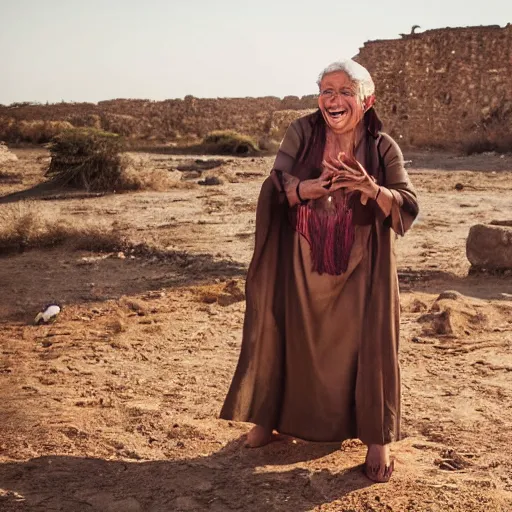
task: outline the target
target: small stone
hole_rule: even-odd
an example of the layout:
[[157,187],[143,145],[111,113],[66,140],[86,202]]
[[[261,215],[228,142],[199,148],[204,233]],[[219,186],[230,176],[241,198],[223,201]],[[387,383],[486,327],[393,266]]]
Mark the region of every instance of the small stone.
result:
[[427,310],[428,308],[427,304],[420,300],[416,298],[413,302],[410,309],[411,312],[416,313],[423,312]]
[[447,299],[452,300],[458,300],[463,299],[464,296],[459,292],[452,290],[446,290],[448,291],[444,291],[437,297],[436,301]]
[[205,178],[205,180],[202,180],[198,182],[199,185],[210,186],[220,185],[223,183],[218,177],[214,176],[210,176]]
[[460,183],[456,183],[455,187],[454,188],[459,191],[463,190],[464,186],[464,185]]

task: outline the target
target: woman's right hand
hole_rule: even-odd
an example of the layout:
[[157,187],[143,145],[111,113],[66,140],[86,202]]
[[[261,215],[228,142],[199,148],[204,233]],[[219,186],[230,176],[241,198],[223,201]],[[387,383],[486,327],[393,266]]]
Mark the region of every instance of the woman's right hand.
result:
[[312,200],[321,198],[332,192],[332,179],[336,174],[331,170],[325,168],[319,178],[305,180],[301,181],[299,187],[299,193],[302,200]]

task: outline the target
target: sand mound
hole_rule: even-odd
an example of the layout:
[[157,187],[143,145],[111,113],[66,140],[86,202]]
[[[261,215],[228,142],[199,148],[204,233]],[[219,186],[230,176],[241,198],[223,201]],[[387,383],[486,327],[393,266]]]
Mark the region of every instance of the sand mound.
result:
[[225,283],[219,283],[203,286],[198,289],[198,297],[200,301],[209,304],[217,303],[222,306],[227,306],[236,302],[244,301],[245,297],[243,282],[240,280],[231,280]]
[[13,161],[17,161],[18,157],[8,149],[7,145],[3,144],[5,143],[0,143],[0,163],[10,162]]
[[489,325],[489,315],[488,306],[464,296],[458,292],[454,291],[446,291],[440,294],[428,312],[418,318],[418,322],[423,323],[423,330],[424,334],[433,336],[442,335],[457,337],[467,336],[476,331],[486,330]]

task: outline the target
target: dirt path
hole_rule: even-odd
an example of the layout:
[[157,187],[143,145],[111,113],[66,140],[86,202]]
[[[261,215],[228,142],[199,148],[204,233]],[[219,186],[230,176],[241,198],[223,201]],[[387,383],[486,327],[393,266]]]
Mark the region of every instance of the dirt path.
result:
[[[271,160],[267,159],[228,161],[221,167],[224,185],[89,198],[36,201],[66,217],[115,223],[128,239],[162,248],[158,255],[96,254],[57,248],[47,251],[33,250],[0,258],[0,511],[224,511],[467,512],[512,510],[512,276],[469,276],[464,244],[471,224],[510,217],[512,209],[512,171],[478,172],[464,169],[462,161],[455,171],[443,172],[441,162],[410,170],[420,194],[422,213],[415,227],[398,245],[402,300],[403,440],[393,446],[398,468],[389,485],[371,485],[360,472],[366,449],[354,440],[340,446],[283,439],[257,451],[242,447],[247,425],[216,420],[238,357],[244,309],[243,279],[251,254],[256,197]],[[18,169],[27,169],[23,183],[0,186],[4,195],[40,181],[40,152],[19,152]],[[66,303],[56,323],[50,326],[29,325],[39,307],[54,299]],[[146,157],[156,166],[177,166],[169,157]],[[461,292],[436,300],[445,289]]]

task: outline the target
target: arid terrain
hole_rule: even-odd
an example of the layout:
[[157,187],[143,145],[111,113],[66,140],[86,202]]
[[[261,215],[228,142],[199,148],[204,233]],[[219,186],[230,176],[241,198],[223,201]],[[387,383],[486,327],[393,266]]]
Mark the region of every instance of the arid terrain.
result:
[[[512,275],[468,274],[465,240],[472,224],[512,219],[512,157],[492,154],[468,157],[422,152],[406,154],[408,169],[419,194],[421,214],[411,231],[397,244],[402,305],[401,359],[403,380],[403,439],[392,447],[397,466],[390,484],[372,484],[361,472],[366,448],[354,439],[340,445],[303,442],[285,437],[257,451],[243,447],[248,425],[216,419],[238,358],[244,311],[244,279],[253,244],[255,208],[259,189],[271,166],[272,157],[230,158],[137,153],[133,158],[143,166],[170,173],[182,179],[167,190],[90,196],[39,187],[49,156],[44,149],[14,149],[19,160],[0,167],[0,213],[39,215],[113,229],[126,242],[122,249],[103,252],[77,250],[65,244],[44,249],[25,247],[0,255],[0,511],[139,512],[196,511],[477,512],[512,512]],[[55,300],[64,306],[55,323],[37,326],[32,323],[39,310]],[[201,186],[196,182],[208,176],[220,177],[221,185]],[[203,171],[205,160],[220,160],[215,168]]]

